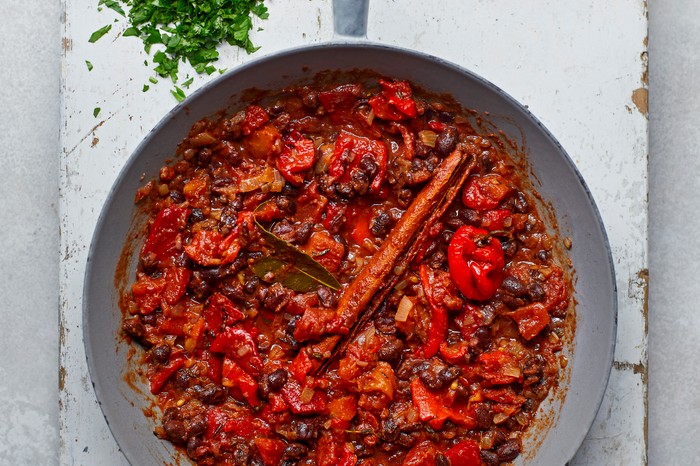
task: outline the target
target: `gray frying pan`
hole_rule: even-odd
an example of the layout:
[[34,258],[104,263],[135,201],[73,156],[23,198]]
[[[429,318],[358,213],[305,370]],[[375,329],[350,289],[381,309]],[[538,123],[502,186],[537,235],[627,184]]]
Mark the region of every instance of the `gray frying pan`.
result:
[[[196,121],[236,105],[243,91],[253,86],[262,89],[280,89],[324,70],[371,69],[380,74],[408,80],[423,88],[439,94],[447,93],[467,108],[488,114],[508,136],[524,143],[535,187],[556,217],[561,235],[572,238],[573,248],[568,252],[575,270],[576,332],[566,352],[569,361],[559,396],[549,397],[540,407],[539,420],[524,439],[523,454],[515,463],[546,466],[564,464],[573,457],[591,425],[603,396],[610,371],[616,334],[617,302],[614,273],[608,241],[596,206],[580,174],[561,146],[542,124],[521,105],[499,88],[463,68],[434,57],[409,50],[372,43],[362,39],[366,32],[367,0],[333,0],[336,40],[329,44],[300,47],[263,58],[235,69],[200,89],[166,115],[137,148],[118,177],[101,212],[90,249],[86,271],[83,301],[83,328],[89,369],[96,395],[113,435],[128,460],[135,465],[172,464],[177,455],[173,446],[153,436],[154,422],[142,413],[151,406],[146,385],[133,378],[127,383],[129,345],[120,339],[121,315],[115,272],[126,241],[136,241],[132,234],[140,224],[133,201],[135,192],[145,179],[155,176]],[[128,277],[134,277],[138,248],[137,242],[124,263]]]

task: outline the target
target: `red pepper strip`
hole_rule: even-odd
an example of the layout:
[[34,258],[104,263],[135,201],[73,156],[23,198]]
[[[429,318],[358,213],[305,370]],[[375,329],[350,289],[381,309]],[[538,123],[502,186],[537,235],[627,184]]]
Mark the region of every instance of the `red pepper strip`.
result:
[[257,437],[254,441],[263,462],[266,466],[277,466],[280,462],[286,445],[283,441],[274,439]]
[[354,105],[362,93],[362,88],[357,84],[344,84],[328,91],[322,91],[318,93],[318,99],[328,113],[332,113],[341,110],[346,110]]
[[[350,180],[350,175],[353,169],[359,166],[363,156],[369,155],[377,165],[377,172],[372,180],[370,184],[369,190],[371,194],[378,194],[386,176],[387,165],[388,159],[386,147],[382,141],[354,135],[345,131],[341,131],[335,143],[333,158],[328,171],[334,181],[340,180],[345,182]],[[352,161],[348,165],[348,160]]]
[[304,348],[302,348],[292,362],[289,369],[294,379],[301,383],[305,380],[307,375],[313,367],[313,362]]
[[263,367],[263,362],[259,355],[254,339],[249,332],[241,328],[235,327],[228,327],[213,340],[210,347],[211,352],[222,353],[235,360],[247,371],[256,376],[258,376]]
[[[459,228],[453,236],[448,247],[448,262],[451,275],[457,286],[464,296],[471,300],[484,301],[490,299],[495,293],[504,278],[504,267],[505,263],[504,256],[500,241],[494,237],[488,237],[488,231],[466,225]],[[488,238],[485,245],[477,244],[481,238]]]
[[164,276],[165,280],[165,286],[163,290],[162,296],[166,303],[172,305],[176,303],[185,293],[191,274],[191,270],[185,267],[172,267],[165,270]]
[[225,322],[228,326],[245,318],[244,314],[238,309],[235,306],[231,300],[219,292],[215,292],[209,298],[203,312],[206,323],[206,329],[217,335],[221,329],[221,325]]
[[245,110],[245,114],[244,119],[241,124],[243,134],[248,135],[250,134],[269,120],[269,114],[262,108],[256,105],[250,105]]
[[489,210],[496,208],[500,203],[511,191],[511,189],[500,175],[491,174],[483,176],[473,176],[469,178],[462,194],[462,200],[466,207],[479,211]]
[[302,387],[299,383],[292,379],[288,381],[281,390],[284,400],[289,404],[291,411],[295,414],[322,414],[327,412],[328,406],[327,396],[325,392],[315,390],[311,399],[307,402],[301,401]]
[[158,262],[171,262],[174,257],[181,252],[180,245],[180,232],[186,225],[189,214],[189,208],[181,206],[171,206],[165,208],[159,212],[150,228],[148,237],[142,249],[141,254],[142,257],[153,255]]
[[412,447],[406,455],[401,466],[436,466],[436,449],[434,444],[429,440],[425,440]]
[[180,354],[172,356],[170,361],[159,371],[149,377],[150,385],[150,390],[152,394],[159,394],[164,385],[175,372],[184,366],[186,359],[183,355]]
[[429,302],[431,310],[430,325],[428,332],[427,338],[420,350],[425,358],[429,358],[436,355],[441,345],[445,340],[448,324],[447,310],[442,306],[437,304],[435,295],[433,296],[428,267],[427,265],[421,264],[419,271],[422,285]]
[[481,466],[480,449],[476,442],[467,439],[461,441],[446,451],[444,455],[450,460],[450,466]]
[[392,82],[381,80],[379,82],[382,88],[382,92],[370,98],[368,102],[377,118],[392,121],[398,121],[409,117],[414,119],[417,115],[417,108],[415,102],[411,97],[412,91],[408,83],[399,81]]
[[346,212],[347,224],[351,225],[350,237],[355,243],[361,246],[364,244],[365,239],[371,239],[375,236],[371,232],[370,228],[371,210],[369,206],[352,206]]
[[221,265],[219,250],[222,240],[221,234],[215,230],[200,230],[195,233],[191,243],[183,247],[188,257],[198,264],[206,266]]
[[446,420],[470,427],[474,426],[475,422],[469,414],[467,406],[456,406],[453,408],[445,405],[450,401],[447,396],[439,396],[428,390],[419,378],[415,378],[411,383],[411,387],[412,401],[418,412],[419,418],[424,422],[428,422],[430,426],[436,429],[441,429]]
[[201,350],[196,353],[197,359],[203,361],[206,365],[206,376],[213,382],[217,384],[221,384],[222,370],[222,358],[219,356],[214,354],[207,350]]
[[329,405],[329,414],[332,420],[332,426],[336,428],[346,430],[350,425],[350,421],[354,418],[357,413],[357,399],[352,395],[332,399]]
[[468,353],[468,346],[466,342],[460,342],[450,347],[445,341],[440,344],[440,354],[443,359],[450,364],[457,364],[466,362],[466,357]]
[[354,448],[352,444],[346,442],[343,446],[340,458],[338,462],[338,466],[353,466],[357,463],[358,459],[354,452]]
[[331,232],[335,232],[339,230],[343,221],[343,215],[347,207],[341,203],[329,202],[326,206],[321,217],[321,222],[325,229]]
[[255,380],[230,358],[224,356],[222,372],[222,384],[226,387],[236,387],[240,390],[243,397],[251,406],[255,407],[260,404],[257,394],[258,384]]
[[507,384],[514,382],[520,379],[520,372],[518,363],[511,354],[499,349],[491,352],[483,353],[479,356],[477,360],[481,365],[481,376],[490,382],[494,385]]
[[137,281],[133,284],[131,289],[134,300],[137,305],[140,314],[149,314],[159,307],[161,302],[161,294],[166,284],[164,278],[153,278],[140,272],[137,276]]
[[298,131],[294,130],[283,137],[283,149],[276,162],[277,168],[288,182],[296,186],[300,186],[304,180],[304,173],[314,166],[316,151],[313,141],[303,137]]
[[550,316],[544,304],[536,302],[521,307],[510,313],[509,314],[517,323],[520,334],[528,341],[532,339],[544,329],[550,323]]

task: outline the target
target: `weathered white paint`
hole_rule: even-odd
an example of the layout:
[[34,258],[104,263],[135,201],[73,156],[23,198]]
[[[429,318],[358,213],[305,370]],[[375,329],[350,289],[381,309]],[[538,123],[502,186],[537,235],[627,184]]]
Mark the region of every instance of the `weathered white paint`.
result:
[[[438,3],[415,0],[371,1],[368,39],[388,44],[413,48],[453,61],[484,76],[522,102],[553,132],[578,166],[597,201],[610,238],[616,268],[620,310],[616,362],[603,406],[573,464],[639,465],[646,464],[646,356],[647,120],[632,100],[633,91],[645,87],[646,53],[646,3],[640,0],[578,2],[574,0],[513,2],[505,0],[442,0]],[[124,22],[114,23],[113,30],[94,45],[86,41],[93,31],[118,17],[110,10],[97,11],[97,0],[64,0],[64,51],[62,74],[62,136],[60,208],[61,246],[60,277],[61,350],[60,397],[61,464],[125,464],[99,410],[87,373],[81,326],[81,291],[87,250],[99,210],[118,171],[143,137],[176,102],[170,95],[170,83],[162,82],[144,93],[142,89],[151,73],[143,64],[148,58],[137,39],[117,37],[126,26]],[[254,34],[254,41],[263,48],[253,56],[231,49],[223,49],[219,67],[231,68],[265,54],[290,47],[332,39],[331,0],[269,0],[270,19],[259,24],[264,30]],[[213,77],[195,76],[192,91]],[[84,60],[92,61],[94,69],[89,73]],[[93,108],[102,107],[98,118],[93,117]]]

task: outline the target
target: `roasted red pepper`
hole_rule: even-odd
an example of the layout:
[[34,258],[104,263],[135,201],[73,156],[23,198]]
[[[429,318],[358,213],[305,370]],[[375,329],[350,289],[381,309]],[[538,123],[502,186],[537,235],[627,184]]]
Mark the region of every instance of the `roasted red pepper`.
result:
[[210,350],[217,353],[223,353],[236,361],[248,372],[257,376],[262,369],[263,363],[254,340],[250,333],[242,328],[234,327],[229,327],[219,334],[211,343]]
[[451,466],[481,466],[480,449],[476,442],[467,439],[461,441],[446,451],[445,455],[450,461]]
[[252,406],[258,406],[260,403],[257,394],[258,384],[252,377],[230,358],[226,357],[223,359],[222,376],[222,384],[227,387],[235,387],[239,389],[244,399]]
[[[296,414],[315,414],[326,413],[328,409],[328,402],[326,393],[307,386],[303,386],[293,379],[288,381],[282,389],[282,394],[284,399],[289,405],[292,412]],[[310,393],[310,399],[306,400],[303,397],[305,391],[312,390]]]
[[438,297],[433,294],[433,290],[431,284],[431,272],[429,267],[422,263],[419,270],[422,285],[430,304],[431,312],[430,324],[427,337],[421,349],[424,357],[429,358],[435,355],[440,348],[440,346],[445,340],[448,324],[447,309],[437,302]]
[[424,422],[428,422],[433,429],[440,429],[446,420],[468,427],[472,427],[476,424],[472,415],[468,412],[469,408],[467,404],[452,404],[453,400],[429,390],[418,377],[412,380],[411,385],[411,393],[413,403],[417,410],[419,418]]
[[277,159],[276,164],[277,168],[288,182],[296,186],[302,185],[304,178],[304,173],[314,166],[316,150],[313,141],[304,137],[297,131],[292,131],[283,137],[283,147],[282,152]]
[[481,366],[481,376],[493,385],[508,384],[517,381],[522,377],[518,363],[511,354],[501,349],[490,352],[482,353],[477,360]]
[[451,275],[457,286],[464,296],[471,300],[484,301],[490,299],[495,293],[504,278],[504,254],[499,240],[491,235],[487,231],[468,225],[459,228],[453,236],[448,247],[448,262]]
[[185,365],[186,359],[181,353],[178,354],[174,353],[170,357],[170,359],[166,365],[160,370],[149,377],[150,385],[150,390],[152,394],[159,394],[164,385],[172,375]]
[[508,210],[498,209],[500,210],[490,210],[484,213],[481,219],[481,227],[489,231],[500,230],[504,230],[506,227],[506,222],[508,218],[512,216],[512,212]]
[[521,307],[510,313],[510,316],[516,321],[520,333],[527,341],[533,338],[548,325],[551,319],[546,307],[541,303],[536,302]]
[[138,307],[138,312],[142,314],[149,314],[156,310],[160,305],[162,292],[166,284],[164,278],[153,278],[148,275],[140,272],[137,276],[137,280],[132,286],[132,292],[134,300]]
[[465,205],[470,208],[479,211],[490,210],[496,208],[500,203],[512,190],[500,175],[492,174],[481,176],[471,176],[467,182],[462,194],[462,200]]
[[283,454],[286,444],[280,440],[267,438],[257,437],[254,441],[263,462],[266,466],[275,466],[279,464]]
[[219,292],[215,292],[210,296],[204,309],[203,314],[206,324],[206,329],[216,335],[221,331],[221,325],[225,322],[228,326],[245,318],[243,313],[235,306],[231,300]]
[[181,252],[181,230],[186,226],[189,213],[189,208],[182,206],[171,206],[165,208],[159,212],[150,228],[148,237],[141,252],[141,257],[147,257],[152,256],[160,263],[166,263],[163,265],[171,265],[173,258]]
[[301,383],[304,381],[307,375],[313,367],[313,362],[304,348],[302,348],[292,362],[289,369],[294,379]]
[[392,82],[384,80],[379,80],[379,83],[382,88],[382,92],[373,97],[368,101],[375,115],[379,118],[387,120],[396,121],[407,118],[415,118],[417,115],[417,107],[415,102],[412,97],[412,90],[407,82],[403,81],[396,81]]
[[185,293],[191,274],[191,269],[184,267],[172,267],[165,270],[164,279],[165,277],[165,286],[163,290],[162,296],[166,303],[172,305],[176,303]]
[[244,135],[248,135],[250,134],[269,120],[269,114],[262,108],[256,105],[250,105],[245,110],[245,114],[243,122],[241,124],[242,130]]
[[342,110],[346,110],[354,106],[357,100],[362,95],[362,90],[360,86],[356,84],[344,84],[327,91],[322,91],[318,93],[318,99],[328,113],[333,113]]

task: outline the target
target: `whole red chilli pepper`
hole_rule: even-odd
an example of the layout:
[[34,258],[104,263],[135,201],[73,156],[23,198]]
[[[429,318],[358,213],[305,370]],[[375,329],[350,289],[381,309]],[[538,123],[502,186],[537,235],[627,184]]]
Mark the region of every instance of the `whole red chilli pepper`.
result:
[[505,265],[504,254],[499,240],[491,235],[485,230],[466,225],[459,228],[455,233],[448,247],[448,261],[450,273],[458,288],[466,298],[478,301],[484,301],[490,299],[495,293],[504,278],[503,270]]

